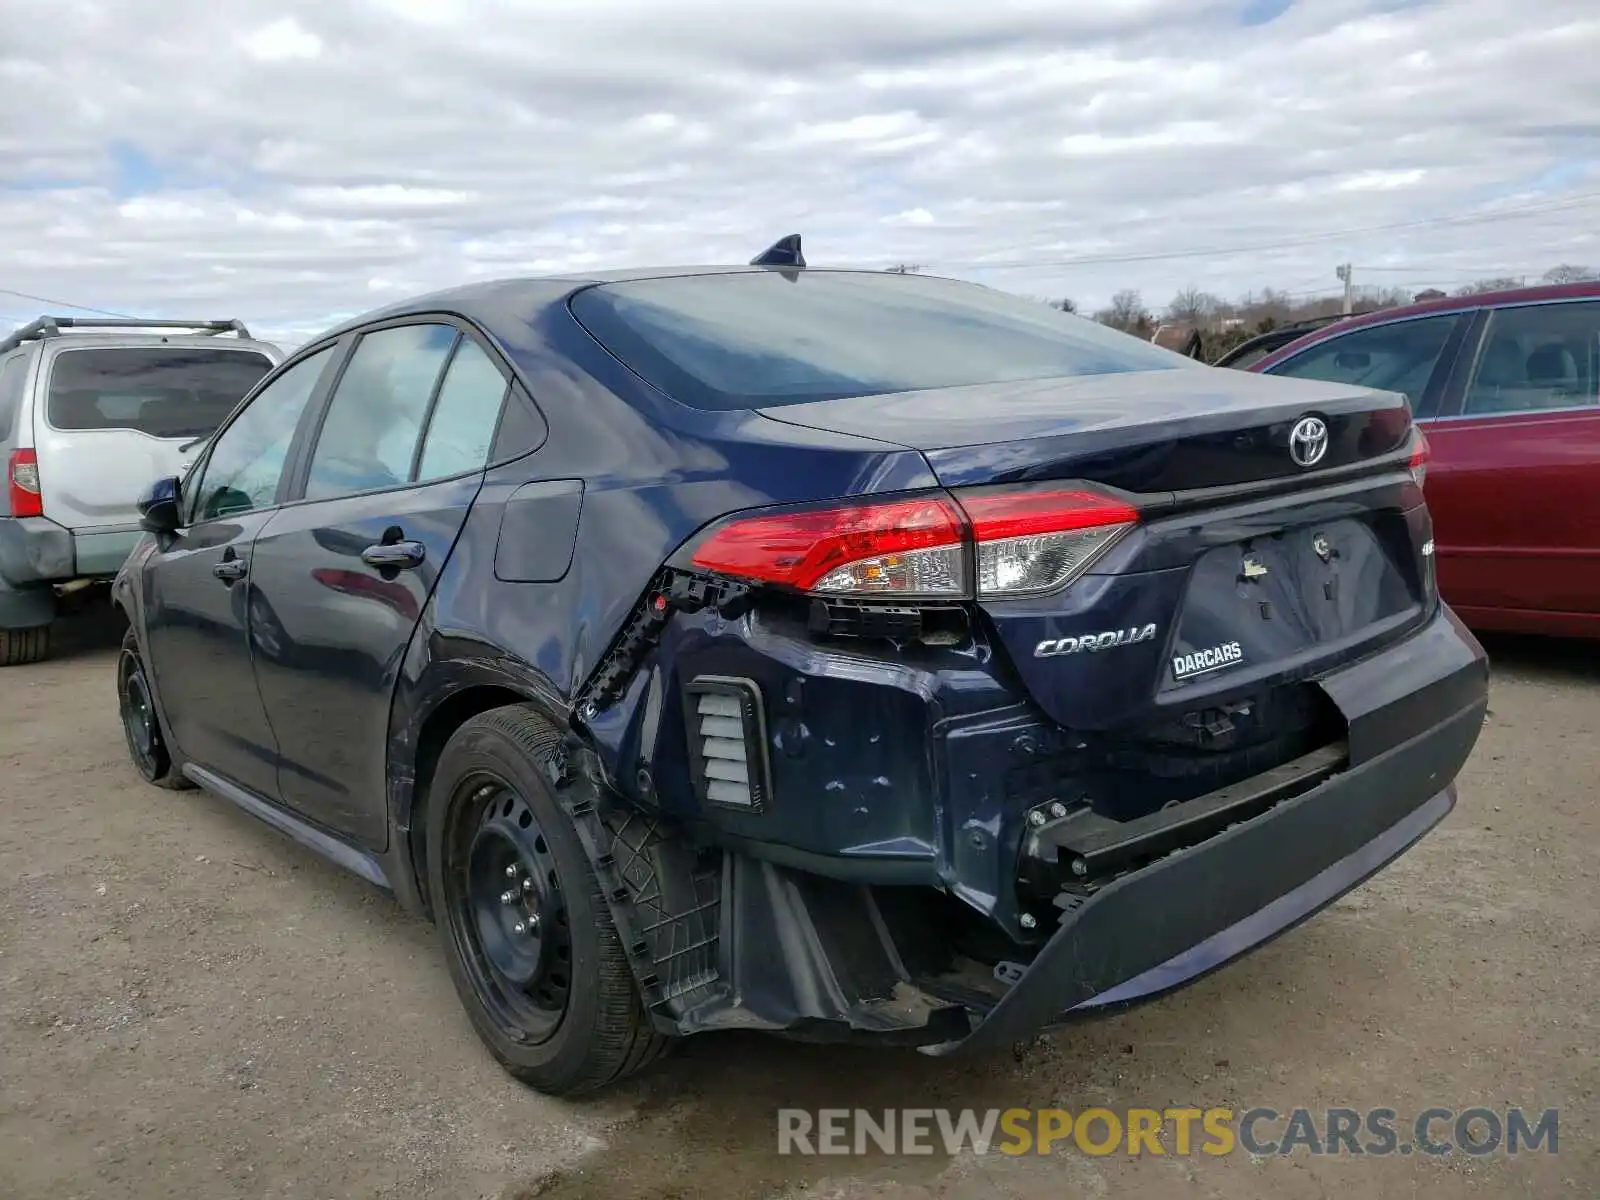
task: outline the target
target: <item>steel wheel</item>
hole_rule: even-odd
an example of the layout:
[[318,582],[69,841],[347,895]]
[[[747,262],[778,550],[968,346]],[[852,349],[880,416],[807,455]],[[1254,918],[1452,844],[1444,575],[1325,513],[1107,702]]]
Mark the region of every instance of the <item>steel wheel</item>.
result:
[[524,1045],[547,1040],[561,1024],[570,1000],[572,976],[572,937],[557,866],[548,839],[528,801],[506,780],[480,773],[461,782],[452,837],[452,868],[447,872],[445,906],[464,966],[489,1015],[507,1037]]
[[161,774],[165,766],[165,751],[143,663],[135,650],[125,648],[121,654],[118,667],[119,708],[131,756],[146,779],[153,779]]

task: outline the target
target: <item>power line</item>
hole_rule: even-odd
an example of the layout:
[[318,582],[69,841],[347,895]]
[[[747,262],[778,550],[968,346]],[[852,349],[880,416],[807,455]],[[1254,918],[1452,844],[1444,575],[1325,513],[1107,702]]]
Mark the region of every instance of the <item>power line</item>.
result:
[[1469,225],[1570,210],[1600,199],[1600,191],[1536,205],[1501,210],[1493,213],[1461,214],[1379,225],[1349,228],[1274,242],[1255,242],[1247,245],[1137,254],[1088,256],[1053,260],[1040,259],[1012,261],[946,260],[936,262],[936,266],[1001,270],[1092,265],[1107,265],[1241,254],[1314,245],[1351,236],[1439,226]]
[[128,314],[73,303],[7,288],[0,287],[0,294],[30,300],[53,307],[66,308],[104,316],[128,319],[137,319]]

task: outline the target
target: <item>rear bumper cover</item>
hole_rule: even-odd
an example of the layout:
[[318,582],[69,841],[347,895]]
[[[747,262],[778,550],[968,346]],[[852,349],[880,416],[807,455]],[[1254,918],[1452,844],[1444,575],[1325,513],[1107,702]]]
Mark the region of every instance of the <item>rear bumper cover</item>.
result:
[[1151,998],[1197,979],[1300,923],[1374,874],[1443,820],[1455,803],[1454,779],[1477,741],[1487,704],[1487,660],[1476,642],[1446,609],[1436,620],[1398,647],[1323,681],[1323,687],[1350,719],[1351,764],[1327,782],[1199,844],[1118,879],[1063,915],[1060,926],[1020,977],[964,1039],[925,1048],[935,1054],[1000,1046],[1036,1032]]

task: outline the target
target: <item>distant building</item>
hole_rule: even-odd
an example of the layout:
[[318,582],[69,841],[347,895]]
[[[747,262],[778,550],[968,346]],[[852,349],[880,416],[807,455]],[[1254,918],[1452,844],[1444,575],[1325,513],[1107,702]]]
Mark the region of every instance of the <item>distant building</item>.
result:
[[1201,356],[1202,337],[1199,329],[1187,323],[1164,324],[1158,326],[1151,338],[1152,342],[1163,348],[1168,349],[1192,358],[1197,358]]

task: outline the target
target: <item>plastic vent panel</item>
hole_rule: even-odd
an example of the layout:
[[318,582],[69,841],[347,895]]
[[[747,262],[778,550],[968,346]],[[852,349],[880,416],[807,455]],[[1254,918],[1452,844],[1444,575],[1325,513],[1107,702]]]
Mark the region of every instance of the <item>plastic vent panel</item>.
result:
[[764,709],[759,686],[749,679],[700,675],[686,686],[686,716],[690,755],[696,791],[703,803],[754,812],[764,811],[770,799],[770,780],[766,755]]

